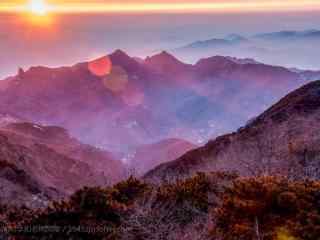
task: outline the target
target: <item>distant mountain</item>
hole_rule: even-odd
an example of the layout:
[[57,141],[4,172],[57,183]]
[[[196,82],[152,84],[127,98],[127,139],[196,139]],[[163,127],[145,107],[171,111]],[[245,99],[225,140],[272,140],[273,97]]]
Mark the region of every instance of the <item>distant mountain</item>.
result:
[[172,55],[166,52],[138,61],[120,50],[111,54],[89,62],[80,63],[73,66],[56,68],[39,67],[33,67],[26,71],[20,69],[18,74],[0,82],[0,111],[37,124],[60,126],[70,131],[71,135],[85,143],[104,148],[116,153],[126,153],[134,151],[137,147],[172,138],[183,139],[197,144],[201,144],[214,137],[233,130],[239,127],[265,109],[290,91],[320,76],[319,72],[292,71],[286,68],[262,64],[250,59],[241,59],[219,56],[202,59],[193,65],[183,63]]
[[214,38],[215,39],[211,39],[202,41],[197,41],[188,45],[182,48],[200,48],[213,47],[218,46],[216,47],[223,46],[224,46],[232,44],[232,41],[224,39],[220,39]]
[[44,206],[50,201],[62,198],[85,186],[103,186],[114,183],[122,179],[125,175],[125,170],[120,161],[115,160],[111,154],[81,143],[75,139],[71,138],[65,129],[59,127],[45,126],[24,122],[14,121],[8,122],[0,127],[0,137],[1,141],[0,152],[0,187],[1,191],[0,200],[1,203],[9,203],[15,205],[26,205],[32,207],[39,207]]
[[295,40],[314,39],[319,39],[320,37],[320,30],[307,30],[305,31],[282,31],[278,32],[264,33],[256,35],[254,37],[259,39],[270,40]]
[[224,57],[227,58],[227,59],[232,61],[238,64],[263,64],[251,58],[242,58],[244,59],[233,57],[228,56]]
[[135,170],[138,175],[142,175],[153,168],[162,163],[169,162],[176,159],[180,157],[185,153],[197,147],[197,145],[191,143],[180,139],[168,139],[157,143],[138,147],[135,151],[129,162],[130,167]]
[[256,60],[267,64],[283,66],[290,68],[295,67],[305,69],[320,69],[320,65],[318,63],[319,50],[312,47],[317,44],[320,39],[320,30],[306,30],[304,31],[284,31],[263,33],[245,37],[237,34],[231,34],[223,38],[214,38],[201,41],[197,40],[193,42],[171,50],[171,52],[181,59],[187,62],[192,63],[196,62],[200,58],[207,58],[214,55],[232,56],[238,58],[247,58]]
[[247,38],[242,36],[238,34],[231,34],[227,35],[224,39],[229,41],[236,42],[248,41],[248,39]]
[[205,146],[189,152],[180,158],[172,162],[163,164],[148,173],[145,177],[155,180],[189,176],[198,171],[231,171],[238,172],[241,176],[255,175],[259,176],[272,174],[273,175],[279,174],[287,176],[291,178],[302,178],[306,177],[320,179],[320,170],[319,160],[320,147],[319,143],[320,139],[319,123],[320,113],[320,81],[316,81],[306,85],[299,89],[289,94],[259,116],[251,121],[244,127],[233,133],[219,137],[211,141]]
[[198,49],[209,48],[214,48],[232,46],[242,43],[244,43],[250,41],[246,38],[240,35],[235,34],[231,34],[223,38],[214,38],[206,40],[201,41],[197,41],[195,42],[180,48],[179,50],[188,49],[192,49],[196,50],[198,47]]
[[320,38],[320,30],[308,30],[304,31],[284,31],[265,33],[257,34],[253,36],[246,37],[236,34],[231,34],[223,38],[214,38],[206,40],[200,41],[196,41],[192,43],[177,49],[178,50],[191,50],[216,48],[225,47],[231,47],[236,45],[245,43],[249,44],[254,43],[254,41],[259,39],[266,40],[298,40],[307,39],[307,40]]

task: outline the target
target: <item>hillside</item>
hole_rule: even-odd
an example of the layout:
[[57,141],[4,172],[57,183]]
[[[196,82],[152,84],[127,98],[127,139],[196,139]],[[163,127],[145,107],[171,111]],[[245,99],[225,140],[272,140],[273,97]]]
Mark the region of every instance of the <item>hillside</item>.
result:
[[293,178],[302,178],[306,177],[319,179],[320,175],[319,168],[320,134],[319,129],[320,107],[320,81],[316,81],[306,85],[299,89],[289,94],[259,116],[251,121],[244,127],[233,133],[219,137],[211,141],[203,147],[191,151],[175,161],[161,165],[148,173],[145,178],[155,180],[189,176],[198,171],[235,171],[244,176],[255,176],[280,174]]
[[65,129],[59,127],[45,126],[24,122],[16,122],[6,124],[0,127],[0,137],[1,141],[0,152],[0,188],[2,189],[0,199],[0,203],[9,203],[14,205],[41,206],[47,205],[49,201],[62,198],[71,194],[78,189],[84,186],[104,186],[118,181],[124,177],[125,171],[120,161],[115,160],[110,153],[95,148],[81,143],[70,136]]
[[129,165],[138,175],[142,175],[162,163],[169,162],[176,159],[184,154],[189,151],[197,147],[197,145],[191,143],[180,139],[167,139],[153,144],[145,145],[138,147],[129,161]]

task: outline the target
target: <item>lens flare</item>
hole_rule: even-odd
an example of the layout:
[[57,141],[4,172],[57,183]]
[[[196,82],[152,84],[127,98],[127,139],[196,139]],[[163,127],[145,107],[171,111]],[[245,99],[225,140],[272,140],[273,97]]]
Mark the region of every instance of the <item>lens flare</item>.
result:
[[108,74],[103,78],[103,82],[105,87],[113,92],[117,93],[118,92],[122,92],[126,89],[128,82],[128,76],[125,70],[120,66],[113,66],[110,73]]
[[111,73],[112,65],[112,63],[109,57],[108,56],[104,56],[106,57],[99,58],[88,63],[88,68],[90,72],[94,75],[99,77],[103,77]]

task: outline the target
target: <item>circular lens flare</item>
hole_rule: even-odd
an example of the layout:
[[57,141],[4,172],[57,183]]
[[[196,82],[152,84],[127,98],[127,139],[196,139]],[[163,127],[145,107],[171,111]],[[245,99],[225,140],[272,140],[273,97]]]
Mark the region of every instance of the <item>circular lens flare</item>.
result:
[[112,63],[109,57],[107,56],[100,58],[92,61],[88,63],[88,68],[90,72],[94,75],[99,77],[103,77],[111,73],[112,65]]

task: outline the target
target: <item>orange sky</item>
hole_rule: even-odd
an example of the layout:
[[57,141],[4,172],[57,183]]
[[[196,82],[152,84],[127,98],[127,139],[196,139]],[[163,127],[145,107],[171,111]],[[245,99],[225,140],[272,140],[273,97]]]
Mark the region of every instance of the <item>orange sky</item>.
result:
[[[47,0],[52,12],[66,12],[70,13],[87,12],[167,12],[197,12],[201,11],[226,12],[230,12],[234,11],[238,12],[267,11],[282,11],[311,10],[320,9],[320,0],[236,0],[201,0],[197,1],[193,0],[158,0],[154,1],[148,0],[89,0],[70,0],[66,1],[62,0]],[[28,1],[26,0],[5,0],[0,3],[0,11],[24,11],[24,7]]]

